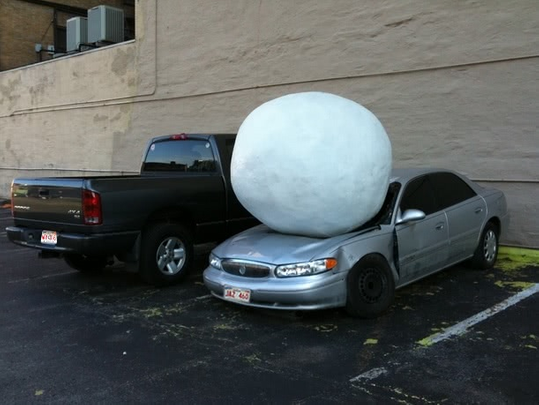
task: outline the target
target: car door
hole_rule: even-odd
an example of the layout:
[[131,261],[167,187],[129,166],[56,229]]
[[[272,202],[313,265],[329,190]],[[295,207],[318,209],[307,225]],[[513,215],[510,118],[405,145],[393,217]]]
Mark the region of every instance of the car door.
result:
[[444,210],[439,210],[432,185],[427,175],[413,179],[405,186],[398,207],[401,214],[410,209],[417,209],[423,211],[426,215],[424,219],[397,225],[395,229],[398,246],[398,258],[401,280],[400,284],[404,284],[425,276],[440,269],[447,262],[448,254],[448,239],[447,220]]
[[429,175],[430,179],[435,191],[436,198],[440,207],[445,210],[448,223],[449,251],[448,264],[456,263],[464,260],[471,256],[476,249],[482,227],[486,217],[486,205],[483,199],[475,193],[471,187],[463,180],[454,173],[446,172],[437,172]]

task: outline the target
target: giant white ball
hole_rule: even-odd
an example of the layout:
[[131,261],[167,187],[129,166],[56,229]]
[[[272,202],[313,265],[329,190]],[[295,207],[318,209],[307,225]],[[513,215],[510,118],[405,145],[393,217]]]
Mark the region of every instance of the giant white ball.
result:
[[306,92],[286,95],[264,103],[249,114],[240,127],[234,148],[231,165],[231,179],[233,188],[239,200],[250,213],[272,229],[284,233],[317,237],[328,237],[350,231],[362,225],[374,216],[382,206],[388,187],[391,168],[391,144],[384,128],[374,114],[356,102],[333,94],[318,92]]

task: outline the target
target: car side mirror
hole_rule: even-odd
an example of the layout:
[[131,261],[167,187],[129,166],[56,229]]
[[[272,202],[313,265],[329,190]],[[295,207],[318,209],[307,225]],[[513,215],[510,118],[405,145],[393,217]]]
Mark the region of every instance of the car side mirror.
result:
[[405,211],[404,212],[404,213],[398,215],[396,223],[396,225],[403,224],[424,219],[426,215],[423,211],[415,209],[409,209]]

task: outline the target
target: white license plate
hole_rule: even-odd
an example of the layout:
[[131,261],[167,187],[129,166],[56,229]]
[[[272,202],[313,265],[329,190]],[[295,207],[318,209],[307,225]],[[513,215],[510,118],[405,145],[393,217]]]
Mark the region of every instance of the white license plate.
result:
[[43,244],[56,245],[57,243],[57,234],[55,231],[51,231],[43,230],[41,236],[41,243]]
[[223,297],[226,300],[241,302],[245,302],[246,303],[250,302],[251,291],[247,289],[233,288],[225,288]]

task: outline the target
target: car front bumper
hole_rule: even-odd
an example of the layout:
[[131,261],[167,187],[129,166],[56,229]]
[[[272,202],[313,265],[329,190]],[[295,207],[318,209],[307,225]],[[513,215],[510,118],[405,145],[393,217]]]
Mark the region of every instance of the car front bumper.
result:
[[203,276],[204,283],[215,297],[225,300],[224,295],[225,288],[237,288],[251,290],[250,302],[230,301],[243,305],[262,308],[290,310],[313,310],[345,306],[346,300],[346,272],[335,273],[329,272],[316,275],[286,278],[276,278],[272,277],[262,278],[250,278],[230,274],[210,266],[204,271]]

